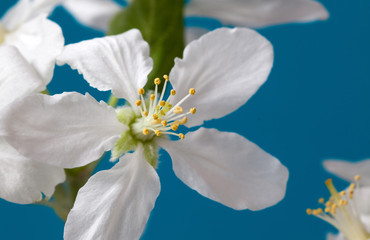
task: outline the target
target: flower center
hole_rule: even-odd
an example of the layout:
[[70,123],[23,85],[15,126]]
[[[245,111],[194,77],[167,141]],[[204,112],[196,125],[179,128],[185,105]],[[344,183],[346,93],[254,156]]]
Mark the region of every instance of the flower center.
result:
[[351,183],[347,191],[338,192],[333,184],[332,179],[328,179],[325,183],[331,195],[328,201],[325,202],[324,198],[319,198],[319,203],[324,205],[324,208],[311,209],[307,209],[306,211],[308,215],[313,215],[327,222],[335,227],[340,231],[346,236],[347,240],[365,240],[369,239],[370,235],[366,230],[361,221],[360,215],[358,211],[355,195],[355,190],[359,189],[359,181],[360,177],[358,174],[354,179],[356,183]]
[[164,75],[165,82],[161,94],[158,93],[158,86],[162,81],[158,78],[154,79],[155,86],[155,90],[153,94],[152,92],[145,102],[144,96],[145,92],[142,88],[138,90],[139,98],[136,102],[136,107],[141,114],[132,125],[132,130],[136,138],[145,141],[164,135],[173,135],[177,136],[181,139],[184,139],[184,133],[177,133],[179,126],[186,124],[188,120],[187,116],[196,113],[196,108],[192,108],[185,112],[181,105],[190,97],[195,94],[195,89],[191,88],[188,94],[178,102],[174,104],[171,100],[176,93],[174,89],[170,90],[170,94],[165,101],[164,98],[167,85],[169,81],[169,76]]

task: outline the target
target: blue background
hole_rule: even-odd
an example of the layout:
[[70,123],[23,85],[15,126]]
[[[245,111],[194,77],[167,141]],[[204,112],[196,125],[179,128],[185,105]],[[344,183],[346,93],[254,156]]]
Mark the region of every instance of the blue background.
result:
[[[173,172],[170,159],[165,152],[161,152],[162,156],[159,171],[162,189],[142,239],[290,239],[325,239],[325,233],[335,230],[321,220],[305,215],[306,207],[317,207],[317,198],[328,195],[324,185],[325,178],[332,177],[322,169],[322,160],[329,158],[349,159],[354,161],[370,157],[370,28],[370,0],[335,1],[321,0],[331,14],[328,21],[305,24],[290,24],[260,29],[259,32],[272,42],[275,50],[275,58],[274,67],[268,80],[248,102],[237,111],[219,120],[207,122],[206,126],[239,133],[257,144],[265,150],[278,158],[291,172],[285,199],[277,205],[261,211],[235,211],[201,196],[178,180]],[[36,239],[41,240],[62,239],[63,225],[51,209],[42,206],[28,205],[19,205],[0,200],[0,239]],[[108,96],[88,87],[78,74],[67,67],[56,67],[55,78],[49,87],[52,94],[67,91],[89,92],[98,99],[106,100]],[[67,44],[102,35],[101,33],[82,27],[62,9],[58,8],[52,17],[63,29]],[[10,0],[0,2],[0,8],[3,12],[16,1]],[[345,182],[335,179],[339,187],[345,187]],[[211,21],[209,27],[216,27],[220,23]],[[110,164],[106,163],[99,168],[109,168]]]

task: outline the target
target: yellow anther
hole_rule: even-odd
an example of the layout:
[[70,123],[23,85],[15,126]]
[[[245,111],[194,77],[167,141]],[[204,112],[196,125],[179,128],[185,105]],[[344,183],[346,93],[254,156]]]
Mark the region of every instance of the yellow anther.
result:
[[312,213],[312,209],[308,208],[307,210],[306,208],[306,213],[309,215],[313,214]]
[[136,103],[137,106],[140,106],[142,102],[141,100],[137,100]]
[[359,181],[361,177],[360,175],[356,175],[354,178],[355,181]]
[[341,199],[338,204],[339,206],[343,206],[344,205],[344,201],[345,200]]
[[163,120],[161,123],[164,127],[167,126],[167,121]]
[[183,113],[183,108],[181,106],[177,106],[174,110],[173,112],[176,114]]
[[180,121],[180,123],[179,121],[180,125],[182,125],[186,124],[188,120],[187,117],[183,117]]
[[356,186],[356,184],[355,183],[351,183],[349,187],[350,190],[354,190]]
[[146,111],[144,111],[142,112],[145,117],[149,116],[148,115],[148,112]]
[[179,126],[178,124],[173,124],[172,123],[171,128],[173,131],[177,131],[177,130]]
[[333,203],[334,202],[328,201],[325,203],[326,208],[327,207],[331,207]]
[[341,196],[345,196],[346,195],[346,191],[342,191],[338,194]]
[[331,208],[330,207],[326,207],[325,210],[326,214],[327,213],[331,211]]
[[322,213],[324,211],[320,208],[319,208],[317,209],[316,209],[312,211],[313,215],[317,216],[318,215]]
[[317,201],[322,204],[323,204],[325,200],[323,199],[325,198],[321,198]]
[[153,101],[154,101],[155,97],[155,94],[151,94],[150,96],[150,100]]
[[346,206],[347,204],[348,206],[348,200],[344,200],[343,204]]
[[162,81],[158,78],[155,78],[154,83],[155,85],[159,85],[161,82]]
[[194,95],[196,91],[195,90],[194,88],[190,88],[189,90],[189,94]]
[[161,131],[157,130],[155,130],[155,132],[156,136],[160,136],[162,134]]
[[140,95],[143,95],[145,92],[146,91],[142,88],[141,87],[138,91],[139,96]]
[[149,134],[149,130],[146,128],[144,128],[142,132],[144,135],[148,135]]
[[176,93],[176,92],[173,88],[170,93],[171,95],[175,95]]
[[161,120],[159,119],[155,119],[157,120],[152,120],[152,122],[150,122],[154,125],[162,123],[161,122]]
[[163,75],[163,78],[167,81],[169,81],[169,79],[168,75]]
[[334,214],[336,213],[336,210],[338,206],[336,206],[338,205],[334,203],[331,208],[331,213]]
[[163,99],[162,102],[161,100],[159,104],[162,108],[163,107],[167,104],[166,103]]
[[181,133],[178,135],[181,140],[183,140],[185,138],[184,134]]
[[156,120],[159,118],[157,114],[153,114],[153,119]]
[[190,111],[191,114],[195,114],[196,112],[196,108],[194,107],[195,108],[191,108]]

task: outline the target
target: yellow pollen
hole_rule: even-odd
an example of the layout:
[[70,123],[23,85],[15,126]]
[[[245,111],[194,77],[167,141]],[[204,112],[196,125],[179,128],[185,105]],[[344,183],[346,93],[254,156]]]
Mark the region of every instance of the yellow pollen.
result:
[[144,135],[148,135],[149,134],[149,130],[146,128],[144,128],[142,132]]
[[138,91],[139,96],[140,95],[143,95],[145,92],[146,91],[142,88],[141,87]]
[[186,124],[188,120],[187,117],[183,117],[180,121],[180,123],[179,121],[180,125],[182,125]]
[[174,110],[173,112],[177,114],[182,113],[183,113],[183,108],[179,106],[177,106]]
[[194,95],[196,91],[195,90],[194,88],[190,88],[189,90],[189,94]]
[[155,119],[157,120],[153,120],[151,123],[154,125],[162,123],[161,122],[161,120],[159,119]]
[[330,207],[326,207],[325,210],[326,214],[327,213],[331,211],[331,208]]
[[162,107],[164,107],[166,103],[163,99],[162,101],[160,101],[159,105]]
[[171,91],[171,95],[175,95],[176,93],[176,92],[173,88]]
[[341,196],[345,196],[346,195],[346,191],[342,191],[338,194]]
[[157,130],[155,130],[155,132],[156,136],[160,136],[161,135],[161,131]]
[[360,175],[356,175],[354,178],[355,181],[359,181],[361,177]]
[[157,114],[153,114],[153,119],[156,120],[158,119],[158,115]]
[[178,135],[181,140],[183,140],[185,138],[184,134],[181,133]]
[[194,107],[195,108],[191,108],[190,111],[191,114],[195,114],[196,112],[196,108]]
[[167,126],[167,121],[163,120],[161,123],[164,127]]
[[349,187],[351,189],[349,190],[354,190],[356,186],[354,183],[351,183]]
[[326,202],[325,205],[327,207],[329,207],[334,203],[330,201]]
[[140,101],[142,100],[137,100],[136,103],[137,106],[140,106],[142,102]]
[[322,202],[323,204],[325,200],[324,199],[324,198],[321,198],[317,201],[322,204]]
[[146,111],[144,111],[142,112],[145,117],[149,116],[148,115],[148,112]]
[[163,78],[167,81],[169,81],[169,79],[168,75],[163,75]]
[[153,94],[150,95],[150,100],[153,101],[154,101],[155,97],[155,95]]
[[313,214],[312,213],[312,209],[308,208],[307,210],[306,208],[306,213],[309,215]]
[[162,81],[158,78],[157,77],[154,81],[155,86],[156,85],[159,85],[161,82]]
[[171,128],[173,131],[177,131],[177,130],[179,126],[178,124],[173,124],[172,126],[171,124]]
[[336,214],[336,210],[338,206],[338,205],[334,203],[331,208],[331,212],[332,214]]

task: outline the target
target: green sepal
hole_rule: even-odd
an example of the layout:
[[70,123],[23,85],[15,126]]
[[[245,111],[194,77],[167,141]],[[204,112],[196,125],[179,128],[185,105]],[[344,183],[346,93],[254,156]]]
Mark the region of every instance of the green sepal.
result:
[[120,138],[116,143],[112,151],[111,161],[112,159],[113,161],[120,157],[121,155],[129,151],[135,150],[137,146],[138,143],[136,139],[133,138],[130,131],[126,131],[125,133],[121,134],[121,136]]
[[[154,66],[152,71],[148,77],[149,81],[145,87],[146,90],[154,90],[155,85],[152,80],[153,80],[157,77],[161,77],[166,74],[168,75],[174,64],[174,59],[177,57],[182,57],[182,53],[184,48],[184,33],[183,12],[184,0],[134,0],[129,6],[121,11],[112,19],[108,33],[108,35],[114,35],[122,33],[131,29],[136,28],[140,30],[145,40],[149,43],[151,56],[154,61]],[[163,86],[163,80],[161,86]]]
[[155,143],[155,141],[151,141],[143,144],[144,150],[144,155],[147,162],[155,168],[157,167],[158,159],[158,151],[157,147]]

